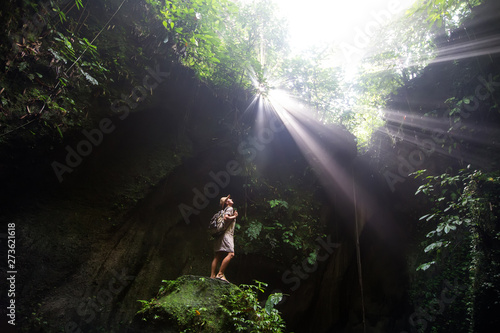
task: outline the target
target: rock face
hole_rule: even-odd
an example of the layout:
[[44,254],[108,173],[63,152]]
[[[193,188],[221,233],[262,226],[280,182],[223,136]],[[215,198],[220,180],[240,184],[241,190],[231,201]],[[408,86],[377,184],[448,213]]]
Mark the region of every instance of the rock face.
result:
[[[163,99],[152,100],[152,104],[158,107],[131,114],[91,155],[60,184],[46,162],[47,173],[40,172],[36,178],[55,185],[42,187],[39,183],[21,186],[14,181],[5,184],[7,189],[18,187],[17,192],[7,191],[19,202],[36,202],[28,211],[25,206],[15,207],[5,221],[16,223],[20,246],[19,259],[25,267],[19,283],[24,286],[19,298],[21,318],[19,323],[31,331],[63,332],[124,332],[141,306],[137,300],[154,297],[162,280],[190,274],[209,275],[213,247],[206,234],[206,224],[217,208],[217,202],[185,220],[177,207],[182,203],[193,205],[194,189],[201,189],[211,179],[209,173],[224,170],[237,151],[226,142],[239,143],[226,121],[218,126],[218,120],[231,109],[206,92],[196,92],[186,74],[173,75],[165,83]],[[283,290],[289,300],[277,306],[283,312],[290,330],[298,332],[327,332],[334,328],[347,326],[347,322],[359,323],[359,304],[355,250],[353,241],[353,206],[339,190],[332,205],[326,205],[321,220],[327,224],[331,241],[343,243],[339,251],[327,251],[328,258],[316,266],[306,266],[307,272],[296,275],[283,275],[302,262],[284,264],[260,254],[246,255],[239,251],[228,269],[228,279],[238,284],[251,283],[255,279],[269,283],[271,290]],[[289,181],[287,175],[299,173],[290,162],[300,155],[295,145],[284,135],[275,139],[285,141],[287,149],[280,150],[271,144],[258,154],[264,160],[268,158],[272,177]],[[352,158],[355,150],[350,137],[344,137],[334,128],[316,135],[326,142],[343,142],[335,153]],[[203,302],[184,308],[193,324],[213,329],[216,321],[195,316],[197,308],[208,308]],[[394,270],[396,259],[384,264],[389,267],[365,279],[377,287],[376,293],[367,288],[366,292],[381,300],[388,293],[378,291],[377,279],[385,281],[384,272]],[[366,220],[377,220],[378,230],[395,230],[392,220],[366,207]],[[241,176],[234,176],[224,191],[243,199],[245,179]],[[392,235],[382,234],[377,238],[367,238],[376,243],[391,244]],[[280,156],[285,154],[281,165],[289,164],[289,169],[282,169],[273,164],[272,155]],[[191,105],[189,122],[184,122],[185,103],[191,99],[197,101]],[[155,308],[168,323],[179,315]],[[219,284],[206,278],[209,287],[192,290],[201,295]],[[398,292],[395,305],[391,304],[383,316],[390,316],[390,309],[397,308],[402,295]],[[47,322],[47,326],[40,325],[30,317],[31,313]],[[367,312],[379,319],[379,308]],[[359,199],[360,206],[369,206],[366,199]],[[177,329],[161,324],[158,330]],[[370,178],[370,172],[362,170],[359,174]],[[294,290],[299,278],[301,289]],[[44,188],[39,192],[32,192],[32,188]],[[376,269],[379,260],[370,262]],[[284,276],[296,282],[289,284]],[[142,331],[153,331],[153,325]],[[147,319],[154,314],[145,313]]]
[[[23,288],[19,295],[20,325],[31,331],[60,332],[125,332],[141,305],[137,300],[151,298],[156,294],[161,281],[192,274],[209,275],[213,248],[206,234],[206,224],[218,207],[217,198],[205,209],[185,220],[178,207],[183,203],[194,207],[195,192],[213,180],[209,175],[226,169],[228,161],[237,156],[238,139],[229,121],[218,122],[231,108],[194,83],[186,73],[174,73],[169,77],[151,100],[152,108],[131,115],[115,129],[86,160],[59,184],[50,167],[51,160],[38,163],[37,183],[20,184],[15,181],[20,174],[28,174],[32,167],[21,168],[3,184],[12,198],[9,202],[30,203],[30,210],[23,204],[13,205],[4,221],[16,223],[19,243],[19,259],[24,269],[19,281]],[[283,263],[259,253],[243,254],[239,249],[227,272],[228,280],[238,284],[250,284],[255,279],[269,283],[269,290],[282,290],[289,297],[276,307],[282,312],[291,332],[328,332],[334,329],[354,326],[360,322],[360,301],[354,242],[353,206],[346,196],[339,190],[334,193],[333,204],[325,203],[321,219],[328,227],[328,242],[342,243],[341,249],[323,249],[321,253],[325,260],[312,266],[306,262]],[[391,285],[400,285],[404,278],[392,273],[399,266],[401,249],[398,245],[394,255],[372,258],[363,268],[378,273],[365,277],[367,299],[373,297],[375,301],[366,301],[368,314],[377,319],[394,316],[390,312],[399,306],[404,293],[398,288],[388,303],[384,301],[390,286],[380,290],[378,281],[386,281],[389,272]],[[396,220],[385,214],[391,207],[370,203],[361,192],[363,185],[381,189],[370,176],[370,170],[361,170],[356,173],[365,177],[358,187],[358,205],[366,212],[359,222],[373,225],[375,237],[361,237],[362,254],[386,244],[394,244]],[[300,175],[303,169],[292,162],[302,156],[293,142],[284,132],[259,153],[259,162],[266,162],[269,167],[268,176],[287,183],[290,175]],[[328,150],[340,160],[350,161],[356,155],[352,137],[332,127],[313,136],[328,145]],[[201,309],[210,307],[198,300],[183,310],[190,316],[182,317],[201,329],[217,329],[217,320],[204,318]],[[176,330],[180,313],[155,308],[144,313],[148,326],[156,314],[171,326],[160,324],[158,331]],[[217,288],[228,288],[217,281],[184,278],[198,284],[192,286],[192,292],[206,299],[205,293]],[[240,198],[246,197],[244,176],[234,176],[223,191]],[[51,156],[57,160],[64,160],[65,147],[59,147],[63,156]],[[174,303],[175,293],[165,298],[165,303]],[[295,273],[295,266],[305,267],[305,271]],[[191,100],[187,122],[186,103]],[[153,325],[142,331],[152,331],[157,326]],[[34,321],[31,313],[44,320]],[[280,157],[278,166],[272,156]],[[12,161],[12,171],[18,166]],[[379,312],[383,301],[384,313]],[[377,198],[385,197],[381,191]]]

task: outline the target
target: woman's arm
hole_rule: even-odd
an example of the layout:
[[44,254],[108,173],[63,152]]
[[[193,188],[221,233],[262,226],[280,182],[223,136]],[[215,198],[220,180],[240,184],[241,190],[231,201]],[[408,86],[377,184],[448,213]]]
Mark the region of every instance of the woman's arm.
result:
[[233,220],[237,218],[238,214],[238,212],[236,211],[234,211],[233,215],[229,215],[229,213],[225,214],[224,217],[225,220]]

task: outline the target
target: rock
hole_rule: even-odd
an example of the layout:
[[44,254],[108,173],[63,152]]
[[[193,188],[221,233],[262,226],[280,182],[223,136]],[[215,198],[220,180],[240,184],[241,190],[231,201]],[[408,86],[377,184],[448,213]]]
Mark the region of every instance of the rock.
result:
[[179,277],[176,281],[165,281],[160,290],[157,296],[148,302],[142,301],[144,305],[143,309],[138,312],[133,321],[132,332],[179,332],[189,327],[194,328],[196,327],[198,332],[221,332],[224,324],[224,315],[220,307],[223,296],[239,289],[238,287],[230,283],[217,279],[213,279],[206,277],[188,275]]

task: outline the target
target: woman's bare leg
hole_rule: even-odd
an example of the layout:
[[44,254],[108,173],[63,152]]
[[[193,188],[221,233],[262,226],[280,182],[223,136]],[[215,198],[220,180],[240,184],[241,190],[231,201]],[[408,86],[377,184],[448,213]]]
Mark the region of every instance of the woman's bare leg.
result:
[[220,252],[215,252],[213,260],[211,266],[211,273],[210,277],[213,278],[217,277],[216,276],[216,271],[218,262],[223,260],[223,254],[225,253],[218,251]]
[[229,263],[234,256],[235,255],[234,252],[229,252],[222,261],[219,271],[219,272],[217,275],[217,277],[221,276],[225,278],[224,275],[225,270],[227,267]]

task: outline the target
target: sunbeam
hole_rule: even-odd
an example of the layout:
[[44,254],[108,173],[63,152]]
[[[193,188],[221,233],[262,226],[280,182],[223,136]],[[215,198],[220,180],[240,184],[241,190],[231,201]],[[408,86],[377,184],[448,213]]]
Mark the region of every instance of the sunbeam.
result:
[[421,66],[424,61],[427,64],[434,64],[467,59],[475,57],[489,56],[500,53],[500,36],[489,36],[481,39],[471,40],[466,42],[456,43],[453,45],[440,47],[436,54],[432,54],[432,52],[426,55],[428,59],[420,57],[414,60],[411,56],[388,60],[379,64],[378,66],[371,65],[368,70],[371,72],[380,72],[392,67],[397,68],[408,68]]
[[274,82],[276,85],[267,86],[259,82],[254,72],[250,71],[255,90],[255,94],[251,103],[256,107],[256,119],[255,121],[257,130],[262,129],[266,121],[271,116],[270,112],[273,112],[283,123],[305,158],[318,175],[319,175],[327,190],[332,190],[332,184],[334,184],[349,198],[353,201],[352,186],[352,178],[346,171],[333,157],[331,153],[322,145],[318,134],[328,130],[324,124],[314,119],[314,112],[308,109],[288,92],[283,89],[277,88],[279,80],[268,80],[268,82]]
[[485,124],[473,126],[469,124],[467,132],[459,129],[462,125],[460,118],[454,117],[445,110],[442,111],[440,116],[433,117],[421,115],[407,114],[403,111],[393,110],[384,110],[386,125],[382,128],[377,130],[389,135],[395,140],[395,145],[399,142],[403,142],[422,152],[426,158],[433,154],[454,158],[454,159],[463,163],[477,165],[485,168],[490,167],[491,162],[489,157],[478,154],[476,148],[488,144],[497,147],[497,143],[491,142],[486,138],[485,134],[494,137],[500,137],[500,130],[493,126]]
[[430,63],[436,63],[460,60],[469,58],[495,54],[500,52],[500,36],[492,36],[477,40],[473,40],[466,42],[446,47],[441,48],[438,53],[434,59],[430,60]]

